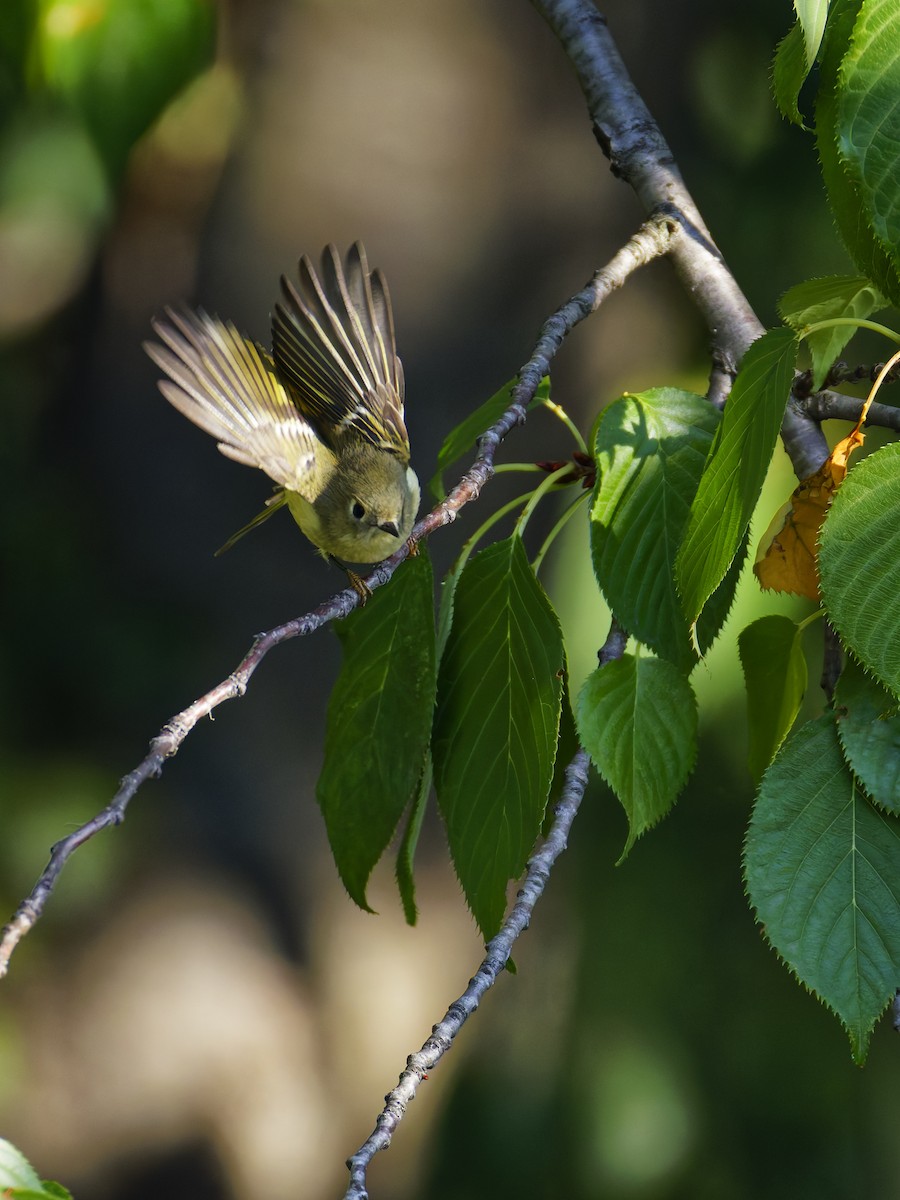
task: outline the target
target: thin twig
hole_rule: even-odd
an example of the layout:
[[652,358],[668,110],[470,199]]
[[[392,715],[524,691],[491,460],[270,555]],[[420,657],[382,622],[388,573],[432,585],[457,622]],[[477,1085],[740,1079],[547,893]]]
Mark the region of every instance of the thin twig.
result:
[[[24,899],[0,935],[0,980],[7,974],[11,955],[42,914],[64,866],[75,850],[102,830],[122,823],[131,800],[145,781],[160,774],[166,760],[172,757],[197,723],[225,701],[243,696],[255,670],[270,649],[285,641],[310,634],[330,622],[347,616],[360,602],[355,589],[345,589],[306,614],[258,636],[233,673],[164,725],[141,763],[123,779],[114,797],[103,810],[51,848],[51,858],[28,897]],[[493,474],[496,451],[511,429],[525,421],[526,409],[552,359],[572,329],[601,305],[602,301],[640,267],[669,251],[679,238],[679,226],[663,215],[650,218],[591,281],[545,322],[532,355],[523,366],[508,409],[479,440],[476,460],[448,496],[415,526],[410,541],[416,543],[452,521],[464,505],[476,499]],[[410,551],[406,544],[392,556],[374,568],[364,581],[371,591],[387,582]]]
[[534,907],[542,894],[555,861],[566,848],[569,833],[587,785],[589,762],[586,752],[580,749],[567,767],[565,785],[556,807],[554,820],[545,842],[530,858],[523,883],[515,903],[500,930],[487,945],[484,959],[464,992],[449,1007],[419,1051],[410,1055],[396,1087],[385,1096],[385,1104],[369,1137],[347,1161],[351,1179],[344,1200],[367,1200],[366,1171],[376,1153],[389,1147],[392,1137],[423,1080],[450,1048],[457,1034],[503,971],[518,937],[528,927]]
[[[865,399],[846,395],[832,391],[823,391],[791,402],[800,410],[818,421],[833,419],[857,422]],[[866,424],[900,431],[900,408],[876,402],[872,402],[866,417]]]

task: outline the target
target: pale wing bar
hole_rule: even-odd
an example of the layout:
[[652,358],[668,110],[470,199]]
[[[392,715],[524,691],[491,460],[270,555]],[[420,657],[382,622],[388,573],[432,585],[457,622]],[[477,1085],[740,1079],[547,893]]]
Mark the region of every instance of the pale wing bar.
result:
[[312,500],[316,497],[316,454],[330,456],[305,418],[300,413],[279,381],[268,356],[232,326],[202,312],[195,314],[166,309],[166,318],[153,321],[153,328],[164,344],[146,343],[145,350],[170,379],[158,382],[161,392],[178,411],[217,439],[221,453],[243,464],[261,468],[275,482]]

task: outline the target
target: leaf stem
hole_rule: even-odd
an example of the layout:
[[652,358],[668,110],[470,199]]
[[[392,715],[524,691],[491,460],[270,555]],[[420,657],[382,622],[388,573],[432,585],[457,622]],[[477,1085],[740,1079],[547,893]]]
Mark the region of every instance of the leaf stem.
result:
[[852,326],[859,329],[867,329],[880,334],[895,343],[900,344],[900,334],[879,323],[865,319],[842,317],[820,321],[804,327],[799,332],[800,338],[805,338],[818,331],[841,326]]
[[587,454],[588,452],[586,443],[581,433],[565,411],[558,403],[548,398],[543,398],[541,404],[548,409],[564,423],[576,441],[581,452]]
[[532,568],[537,575],[548,550],[567,522],[571,519],[580,503],[592,493],[588,490],[583,490],[567,505],[545,539],[532,563]]
[[824,617],[824,609],[819,608],[797,624],[797,634],[801,633],[814,622]]
[[452,573],[458,575],[471,555],[478,541],[497,523],[509,512],[528,500],[535,494],[532,490],[520,494],[500,507],[483,522],[466,541],[451,569]]
[[540,500],[560,482],[572,469],[570,463],[566,463],[561,467],[551,473],[535,488],[517,520],[514,531],[519,536],[523,535],[531,516]]

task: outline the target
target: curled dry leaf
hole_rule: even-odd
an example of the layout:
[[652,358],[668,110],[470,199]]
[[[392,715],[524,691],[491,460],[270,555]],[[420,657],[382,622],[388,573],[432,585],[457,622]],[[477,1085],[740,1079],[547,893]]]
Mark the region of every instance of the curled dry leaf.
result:
[[819,580],[816,557],[819,532],[834,494],[846,476],[850,454],[865,441],[860,424],[837,445],[818,471],[798,485],[787,504],[777,513],[761,541],[754,570],[761,588],[804,596],[816,602],[820,600]]

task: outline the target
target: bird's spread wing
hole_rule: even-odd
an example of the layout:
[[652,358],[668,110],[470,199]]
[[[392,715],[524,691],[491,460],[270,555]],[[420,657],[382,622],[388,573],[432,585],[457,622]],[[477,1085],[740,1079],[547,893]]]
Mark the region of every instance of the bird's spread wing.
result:
[[312,500],[316,497],[317,454],[331,458],[331,452],[320,442],[308,420],[298,411],[277,376],[270,357],[253,342],[244,338],[234,326],[205,314],[167,309],[165,318],[155,320],[152,327],[164,345],[147,342],[144,349],[169,378],[159,382],[160,391],[182,414],[217,439],[221,452],[236,461],[262,469],[275,482]]
[[280,376],[289,386],[294,400],[324,438],[333,443],[348,431],[397,456],[404,464],[409,462],[409,443],[404,421],[404,382],[401,364],[396,352],[391,304],[386,284],[379,271],[370,272],[363,246],[358,242],[348,252],[345,267],[333,244],[323,251],[321,277],[305,255],[299,263],[299,288],[282,276],[282,298],[273,315],[273,357]]

